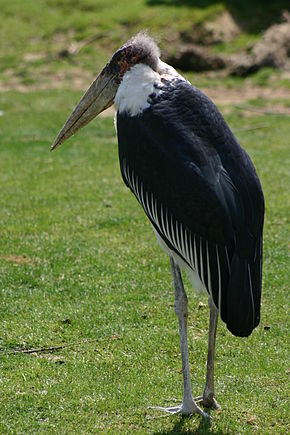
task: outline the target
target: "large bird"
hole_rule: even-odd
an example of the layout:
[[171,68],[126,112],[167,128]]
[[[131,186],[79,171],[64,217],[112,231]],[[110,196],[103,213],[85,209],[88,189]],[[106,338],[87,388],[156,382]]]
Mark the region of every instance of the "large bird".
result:
[[[184,392],[182,405],[170,408],[161,408],[172,413],[180,412],[184,414],[197,413],[207,416],[200,406],[219,408],[214,391],[214,355],[218,314],[232,334],[243,337],[249,336],[260,320],[264,202],[262,188],[253,164],[248,155],[240,146],[218,109],[210,99],[181,76],[170,66],[160,60],[160,52],[155,42],[145,33],[139,33],[117,50],[84,95],[68,119],[52,145],[53,150],[110,105],[115,104],[121,175],[126,185],[134,194],[151,223],[159,244],[170,257],[175,293],[175,311],[178,316]],[[189,369],[187,337],[187,299],[182,280],[180,269],[185,270],[195,288],[207,292],[210,310],[209,337],[206,384],[203,395],[194,399],[192,395]]]

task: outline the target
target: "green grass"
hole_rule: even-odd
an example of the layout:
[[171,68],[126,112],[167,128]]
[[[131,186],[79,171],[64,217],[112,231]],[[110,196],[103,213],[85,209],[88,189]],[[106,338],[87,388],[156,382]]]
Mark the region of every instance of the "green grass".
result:
[[[289,302],[287,291],[289,280],[288,257],[289,175],[288,118],[284,116],[264,116],[227,107],[227,120],[255,163],[263,185],[266,201],[264,274],[261,324],[248,339],[238,339],[229,334],[223,324],[219,323],[216,359],[216,395],[222,407],[222,413],[212,412],[210,427],[197,416],[186,418],[178,416],[161,418],[159,413],[147,407],[151,405],[165,405],[172,398],[182,399],[182,380],[177,321],[173,308],[174,298],[168,260],[158,247],[148,223],[140,207],[121,181],[118,164],[116,139],[112,118],[99,118],[53,154],[49,153],[49,147],[62,123],[80,97],[79,93],[64,91],[44,91],[26,94],[11,92],[0,94],[0,175],[0,217],[1,227],[0,262],[1,318],[0,433],[221,433],[287,433],[287,394],[287,306]],[[206,302],[204,296],[196,295],[185,279],[189,300],[189,348],[194,394],[199,395],[204,387],[207,346],[208,309],[199,305],[200,301]],[[22,350],[63,345],[53,352],[37,352],[25,355]]]

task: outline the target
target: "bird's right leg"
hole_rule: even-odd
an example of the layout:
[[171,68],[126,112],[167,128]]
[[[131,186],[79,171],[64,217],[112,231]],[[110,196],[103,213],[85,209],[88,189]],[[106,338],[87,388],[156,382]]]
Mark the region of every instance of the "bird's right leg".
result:
[[212,407],[216,409],[221,409],[217,402],[215,398],[214,387],[214,366],[215,348],[217,327],[218,317],[218,311],[213,302],[210,296],[207,304],[209,304],[210,314],[209,333],[208,350],[207,369],[206,384],[203,395],[203,405]]
[[208,303],[210,311],[209,331],[208,344],[207,372],[206,377],[206,383],[203,395],[195,399],[199,403],[206,407],[210,407],[219,410],[220,407],[215,398],[214,385],[214,366],[215,348],[217,328],[218,316],[218,311],[209,295]]
[[197,404],[192,397],[188,355],[187,326],[188,311],[187,306],[187,296],[183,284],[180,270],[178,266],[174,261],[172,257],[170,257],[170,261],[171,265],[174,284],[175,296],[175,311],[177,315],[179,324],[180,346],[182,363],[183,379],[183,402],[181,406],[166,408],[157,408],[173,414],[178,413],[187,414],[198,413],[207,418],[209,417]]

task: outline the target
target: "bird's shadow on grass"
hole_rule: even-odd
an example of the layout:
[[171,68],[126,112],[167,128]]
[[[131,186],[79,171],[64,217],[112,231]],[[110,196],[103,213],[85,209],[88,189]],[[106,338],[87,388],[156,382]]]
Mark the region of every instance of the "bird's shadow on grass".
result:
[[191,435],[200,435],[204,434],[204,435],[208,434],[217,435],[227,435],[227,432],[225,432],[218,430],[212,430],[211,427],[211,420],[209,419],[201,419],[199,426],[196,430],[192,430],[192,431],[188,429],[188,426],[184,427],[185,423],[190,419],[193,417],[191,416],[181,416],[172,429],[168,431],[168,430],[154,432],[154,435],[175,435],[173,434],[180,435],[184,434]]

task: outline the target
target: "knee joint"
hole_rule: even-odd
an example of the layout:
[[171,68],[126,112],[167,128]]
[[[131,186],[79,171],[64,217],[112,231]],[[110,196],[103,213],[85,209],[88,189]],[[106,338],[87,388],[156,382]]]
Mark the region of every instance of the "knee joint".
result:
[[175,312],[178,317],[181,316],[187,317],[188,315],[188,309],[187,307],[188,303],[186,295],[185,297],[181,297],[175,300],[175,304],[174,309],[175,307]]

